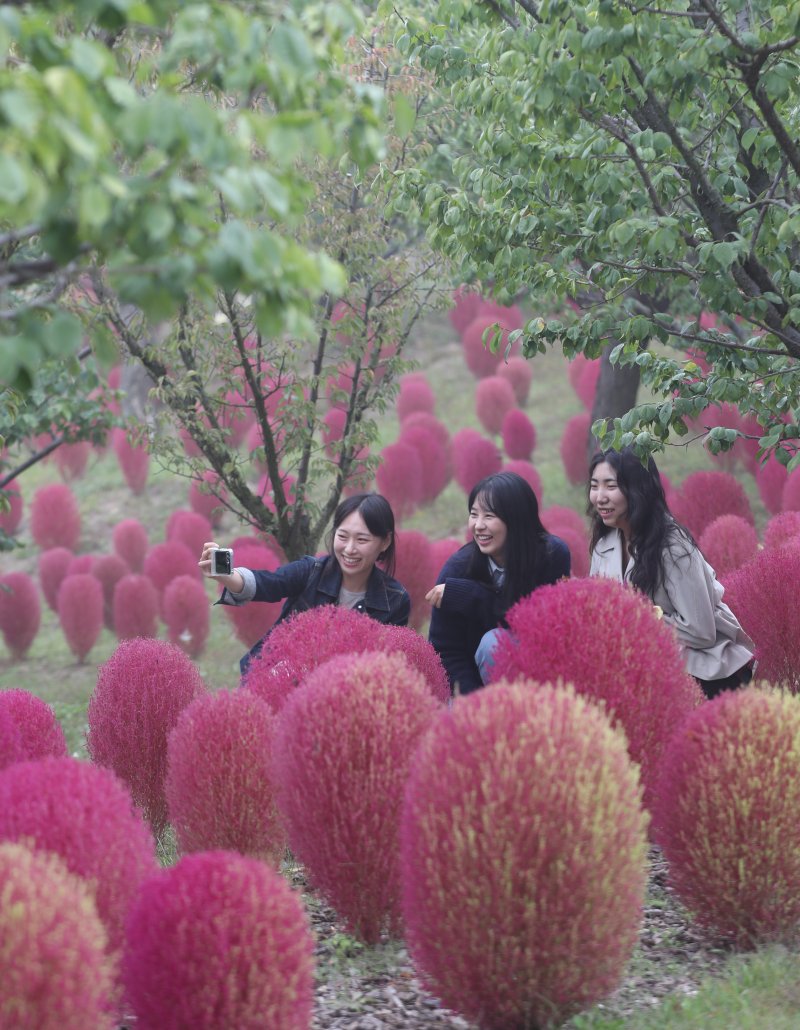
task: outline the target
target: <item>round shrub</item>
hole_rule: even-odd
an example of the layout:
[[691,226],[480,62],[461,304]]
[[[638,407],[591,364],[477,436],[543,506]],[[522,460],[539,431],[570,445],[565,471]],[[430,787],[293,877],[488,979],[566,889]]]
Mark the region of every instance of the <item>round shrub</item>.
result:
[[224,510],[224,504],[227,494],[225,487],[219,483],[219,478],[215,472],[208,470],[202,474],[201,480],[194,480],[190,485],[188,497],[190,508],[194,511],[206,517],[215,528],[219,526]]
[[548,527],[549,531],[563,540],[567,545],[570,552],[571,564],[571,576],[575,578],[583,578],[589,576],[590,564],[589,543],[585,532],[577,532],[572,525],[559,526],[551,523]]
[[512,355],[497,367],[496,374],[508,380],[512,385],[517,403],[522,406],[527,403],[533,378],[532,364],[526,359],[520,356]]
[[405,442],[398,441],[383,448],[380,454],[380,463],[376,471],[376,480],[378,489],[386,498],[392,507],[398,522],[410,516],[422,499],[422,462],[416,448]]
[[412,668],[422,674],[433,697],[441,703],[448,703],[451,698],[449,679],[439,656],[427,639],[409,627],[387,625],[382,627],[381,642],[381,650],[386,654],[397,653],[401,654]]
[[399,390],[396,400],[396,412],[401,423],[410,413],[421,411],[433,414],[435,410],[435,394],[426,376],[422,373],[410,373],[400,377]]
[[636,941],[646,881],[646,824],[637,772],[627,755],[623,736],[612,728],[604,712],[569,689],[525,681],[498,684],[458,699],[451,709],[440,714],[416,752],[407,784],[401,822],[401,864],[403,911],[410,953],[427,986],[447,1005],[488,1030],[555,1026],[610,992],[618,984]]
[[676,518],[686,526],[698,541],[708,525],[721,515],[728,514],[737,515],[754,526],[754,518],[746,492],[740,482],[730,473],[722,471],[696,471],[687,476],[673,497],[673,512]]
[[752,524],[738,515],[729,514],[719,516],[707,525],[697,543],[705,558],[717,573],[721,576],[733,571],[751,559],[757,551],[759,546],[758,536]]
[[440,709],[421,675],[410,667],[401,654],[366,653],[336,657],[318,667],[290,697],[277,719],[273,747],[273,775],[278,806],[287,828],[290,848],[304,865],[315,888],[323,894],[353,934],[369,943],[377,943],[383,928],[396,933],[400,925],[398,838],[401,802],[411,758],[418,741]]
[[10,508],[6,511],[0,511],[0,527],[7,535],[12,536],[16,533],[21,523],[24,509],[24,503],[22,491],[16,480],[12,480],[5,488]]
[[[226,617],[233,627],[236,637],[248,650],[272,628],[282,609],[282,602],[271,603],[259,602],[240,606],[223,606]],[[240,566],[253,569],[273,571],[279,567],[280,561],[272,549],[253,540],[245,544],[233,544],[235,563]]]
[[120,469],[129,488],[135,495],[141,495],[146,487],[149,471],[150,456],[146,448],[133,443],[125,429],[117,427],[112,432],[112,445],[117,458]]
[[745,947],[794,936],[800,917],[800,823],[796,817],[800,803],[800,699],[774,691],[751,687],[724,694],[693,712],[664,754],[653,829],[668,861],[670,879],[685,904],[703,925]]
[[792,511],[786,511],[773,516],[766,524],[763,536],[765,549],[775,549],[795,541],[800,542],[800,512]]
[[38,591],[34,581],[26,572],[11,572],[0,577],[0,631],[13,661],[24,659],[39,630],[41,619],[41,608]]
[[183,509],[178,509],[169,516],[166,527],[165,536],[167,542],[177,541],[187,547],[193,555],[199,555],[205,542],[213,539],[213,531],[210,521],[203,515],[191,510]]
[[502,422],[501,431],[504,449],[509,458],[529,461],[535,447],[536,439],[536,433],[534,425],[525,413],[517,407],[507,412]]
[[161,871],[143,885],[129,915],[123,973],[126,992],[136,1016],[136,1030],[265,1030],[308,1030],[311,1024],[314,991],[313,964],[314,943],[302,902],[280,875],[258,860],[221,850],[185,856],[174,867]]
[[776,514],[781,511],[783,489],[788,477],[787,468],[781,464],[772,456],[765,463],[758,466],[755,476],[760,497],[764,506],[770,514]]
[[788,475],[782,491],[782,510],[787,511],[800,511],[800,477],[796,469]]
[[145,558],[143,572],[152,582],[159,597],[160,609],[163,615],[163,596],[168,585],[179,576],[189,576],[201,582],[202,575],[199,569],[197,553],[191,552],[187,546],[177,541],[166,541],[151,547]]
[[36,853],[20,843],[0,843],[0,983],[0,1026],[7,1030],[77,1030],[112,1028],[113,978],[110,959],[106,955],[107,934],[99,918],[88,886],[70,873],[55,854]]
[[560,442],[560,453],[566,476],[569,482],[574,485],[581,485],[588,482],[589,462],[588,450],[590,429],[592,420],[589,412],[583,412],[568,419],[565,425]]
[[451,442],[449,430],[440,420],[433,415],[425,412],[418,411],[410,414],[403,420],[402,432],[406,433],[413,428],[421,428],[437,438],[449,455]]
[[165,641],[138,638],[121,642],[106,663],[99,668],[97,682],[89,702],[87,713],[87,749],[93,761],[114,771],[130,790],[134,801],[141,809],[157,836],[164,829],[167,819],[164,785],[167,768],[167,740],[182,710],[206,690],[197,668],[180,649]]
[[488,335],[491,340],[493,328],[498,320],[494,315],[480,314],[462,331],[462,343],[464,355],[467,366],[472,374],[479,379],[494,375],[503,357],[508,340],[508,333],[504,331],[496,351],[492,351],[484,341],[484,331],[490,330]]
[[92,444],[88,441],[80,441],[72,443],[63,443],[55,451],[55,463],[63,480],[68,481],[81,478],[85,472]]
[[75,574],[93,573],[96,559],[94,555],[88,554],[72,555],[67,567],[65,577]]
[[464,492],[469,493],[473,486],[483,478],[500,470],[502,463],[501,455],[495,443],[474,429],[467,427],[456,432],[452,439],[452,457],[453,477]]
[[24,689],[10,689],[0,692],[0,712],[4,712],[14,723],[19,735],[21,751],[20,760],[35,760],[47,757],[67,757],[67,748],[64,732],[51,707],[37,696]]
[[452,293],[453,306],[448,313],[451,324],[459,334],[463,333],[464,329],[472,322],[478,313],[482,300],[479,293],[470,290],[464,286],[460,286]]
[[418,493],[420,505],[428,504],[436,499],[451,479],[451,466],[449,438],[445,444],[432,430],[421,425],[410,425],[410,418],[403,424],[397,443],[412,447],[416,451],[419,461],[420,476]]
[[24,755],[21,735],[15,721],[9,712],[8,713],[0,703],[0,770],[11,764],[24,760],[26,756]]
[[409,618],[409,626],[418,631],[430,616],[430,604],[425,601],[425,596],[434,584],[438,570],[434,565],[429,538],[419,530],[399,530],[396,534],[396,577],[406,588],[411,600],[411,610]]
[[502,431],[503,422],[507,414],[516,408],[516,400],[512,386],[506,379],[497,375],[493,375],[480,380],[476,387],[475,396],[475,408],[477,416],[486,431],[494,436]]
[[50,757],[36,761],[20,762],[5,769],[0,775],[0,840],[32,842],[37,851],[56,853],[71,872],[92,886],[97,911],[106,929],[112,954],[122,947],[125,915],[140,883],[157,868],[153,839],[138,813],[133,808],[128,791],[110,771],[70,757]]
[[200,696],[182,711],[168,739],[166,794],[170,823],[174,827],[180,853],[220,849],[248,854],[278,866],[285,850],[285,833],[280,823],[275,805],[270,771],[274,718],[269,706],[250,691],[236,690]]
[[454,537],[449,537],[431,541],[431,558],[435,579],[449,557],[451,557],[465,542]]
[[543,487],[541,477],[532,463],[526,460],[518,459],[513,459],[506,462],[503,466],[503,471],[514,472],[522,478],[529,484],[536,495],[539,504],[541,504],[543,495]]
[[30,532],[37,546],[43,550],[56,547],[63,547],[74,552],[80,538],[81,521],[76,498],[71,489],[65,484],[53,484],[39,487],[34,494],[30,512]]
[[198,657],[205,649],[210,627],[210,608],[205,587],[195,576],[179,575],[168,584],[163,595],[162,608],[170,642],[177,645],[191,657]]
[[556,532],[553,526],[568,526],[576,532],[586,536],[587,530],[586,518],[571,508],[559,505],[550,505],[541,512],[541,516],[543,523],[550,532]]
[[118,581],[131,572],[130,566],[116,553],[99,556],[94,563],[91,572],[100,584],[103,592],[103,619],[105,626],[114,632],[113,601],[114,592]]
[[601,364],[600,359],[587,359],[584,355],[579,355],[569,363],[569,375],[570,383],[576,394],[585,408],[591,410],[594,402]]
[[157,632],[159,603],[157,591],[150,579],[143,575],[131,574],[122,577],[115,585],[112,602],[112,616],[114,631],[120,640],[142,637],[155,637]]
[[682,652],[671,626],[657,618],[650,601],[630,587],[608,578],[562,580],[554,585],[542,587],[516,604],[507,615],[511,633],[499,640],[492,679],[522,679],[560,680],[573,684],[578,693],[594,701],[604,703],[609,716],[625,730],[631,757],[641,768],[646,803],[650,802],[660,759],[667,740],[702,697],[699,687],[686,671]]
[[70,650],[75,656],[78,662],[83,662],[96,642],[102,630],[104,622],[104,605],[103,590],[99,581],[89,573],[66,575],[59,589],[58,598],[58,613],[61,627]]
[[112,541],[115,552],[127,563],[133,573],[138,573],[142,571],[146,554],[148,550],[148,532],[139,520],[132,518],[123,520],[115,525],[112,531]]

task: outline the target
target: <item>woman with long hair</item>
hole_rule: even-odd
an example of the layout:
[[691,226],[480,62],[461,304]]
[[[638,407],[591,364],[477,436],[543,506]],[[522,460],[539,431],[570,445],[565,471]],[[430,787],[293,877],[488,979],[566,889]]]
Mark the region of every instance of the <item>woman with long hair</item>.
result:
[[536,495],[525,479],[513,472],[499,472],[485,478],[473,487],[468,498],[469,528],[472,539],[447,560],[426,599],[433,605],[428,638],[442,659],[454,691],[468,693],[482,686],[491,666],[491,653],[498,631],[504,627],[505,614],[516,602],[540,586],[553,583],[570,573],[570,555],[566,542],[547,532],[541,521]]
[[662,610],[664,620],[672,625],[684,650],[688,672],[698,680],[707,698],[750,681],[752,674],[753,647],[730,608],[722,601],[724,590],[687,529],[677,522],[670,512],[658,470],[651,457],[645,466],[631,448],[598,452],[590,462],[589,511],[592,522],[590,575],[607,577],[630,583]]

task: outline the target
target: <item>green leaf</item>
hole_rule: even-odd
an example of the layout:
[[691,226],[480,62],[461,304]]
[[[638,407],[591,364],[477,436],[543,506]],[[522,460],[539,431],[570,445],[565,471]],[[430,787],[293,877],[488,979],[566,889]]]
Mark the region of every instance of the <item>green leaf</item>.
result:
[[393,109],[395,130],[399,138],[405,138],[410,134],[414,127],[416,120],[416,111],[414,106],[405,94],[401,93],[397,93],[394,98]]

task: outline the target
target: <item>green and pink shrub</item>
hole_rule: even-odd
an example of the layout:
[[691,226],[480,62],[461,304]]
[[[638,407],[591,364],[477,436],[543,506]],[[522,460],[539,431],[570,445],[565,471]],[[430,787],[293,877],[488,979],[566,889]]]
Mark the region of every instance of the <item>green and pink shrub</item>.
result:
[[488,344],[484,343],[484,333],[488,330],[487,336],[490,341],[495,331],[493,328],[498,320],[495,315],[479,313],[476,318],[465,327],[461,335],[463,351],[467,366],[475,378],[482,379],[495,374],[500,364],[508,344],[508,331],[503,331],[498,347],[493,351]]
[[718,576],[724,576],[742,566],[757,553],[759,546],[758,536],[753,525],[741,516],[730,514],[719,516],[707,525],[697,543],[705,558],[714,569]]
[[89,885],[70,873],[57,855],[36,852],[20,843],[0,842],[0,1028],[10,1030],[111,1030],[116,1021],[112,1018],[114,987],[113,964],[107,953],[107,934],[97,912]]
[[70,551],[74,551],[80,539],[81,527],[81,520],[76,498],[71,489],[65,484],[50,484],[38,488],[34,494],[30,510],[30,530],[32,538],[40,549],[45,550],[56,547],[63,547]]
[[41,619],[41,607],[38,590],[33,579],[25,572],[18,571],[7,573],[0,578],[0,631],[13,661],[22,660],[27,654],[39,630]]
[[218,851],[186,856],[173,867],[159,872],[142,886],[128,918],[124,971],[126,992],[136,1017],[136,1030],[265,1030],[308,1030],[311,1024],[314,992],[314,943],[302,902],[280,875],[258,860],[228,852]]
[[646,817],[642,809],[638,772],[626,753],[625,739],[599,707],[566,688],[523,681],[500,683],[457,700],[451,709],[440,714],[414,756],[406,789],[401,821],[401,871],[406,938],[413,961],[427,987],[446,1005],[487,1030],[525,1030],[555,1026],[616,988],[636,942],[646,882]]
[[116,524],[112,531],[112,541],[114,550],[128,565],[133,573],[141,573],[149,546],[147,530],[139,520],[133,518],[123,520]]
[[582,412],[568,419],[564,427],[560,443],[560,453],[565,473],[569,482],[574,485],[583,485],[588,483],[589,471],[588,446],[590,429],[592,420],[590,412]]
[[270,769],[275,718],[268,705],[250,691],[234,690],[200,696],[183,710],[168,738],[166,792],[169,820],[175,831],[179,850],[183,854],[205,850],[230,850],[260,858],[277,867],[285,851],[286,837],[276,809]]
[[112,617],[114,630],[119,640],[123,640],[141,637],[155,637],[157,633],[159,613],[159,602],[157,590],[150,579],[143,575],[132,574],[121,577],[114,589],[112,604]]
[[702,925],[742,948],[770,942],[795,939],[800,918],[800,713],[800,699],[777,691],[751,687],[722,695],[691,714],[664,754],[653,829],[668,861],[670,880],[684,903]]
[[97,682],[89,702],[87,713],[87,748],[92,761],[114,771],[130,791],[134,802],[141,810],[157,837],[168,822],[165,789],[168,737],[184,708],[205,692],[206,688],[195,665],[179,648],[165,641],[138,638],[121,642],[109,659],[99,668]]
[[502,464],[501,454],[496,444],[473,428],[467,427],[456,432],[452,437],[451,454],[453,478],[467,495],[475,484],[487,476],[499,471]]
[[604,704],[611,719],[625,730],[631,757],[641,768],[645,800],[649,808],[663,750],[672,734],[703,697],[698,686],[686,671],[683,654],[671,626],[657,617],[650,601],[630,587],[608,578],[568,579],[541,588],[519,602],[508,613],[509,634],[499,640],[492,680],[535,679],[571,683],[580,695]]
[[277,719],[273,747],[273,774],[277,803],[287,830],[290,847],[305,867],[313,886],[323,894],[353,934],[370,943],[378,942],[382,929],[396,934],[400,927],[400,893],[398,855],[399,818],[404,786],[415,746],[442,707],[434,700],[423,677],[399,654],[365,653],[337,657],[319,666],[289,698]]
[[204,651],[210,628],[210,608],[205,587],[194,575],[180,575],[169,582],[164,591],[162,602],[163,616],[170,642],[178,646],[190,657],[196,658]]
[[671,499],[671,506],[676,519],[689,529],[697,541],[706,529],[718,516],[731,514],[738,516],[754,526],[754,518],[748,497],[741,483],[730,473],[722,471],[696,471],[686,477]]
[[503,446],[508,457],[512,459],[530,460],[536,443],[536,430],[529,417],[520,408],[513,408],[504,416],[501,427]]
[[12,720],[18,731],[21,750],[19,760],[36,760],[47,757],[67,757],[67,747],[64,732],[51,707],[37,696],[24,689],[0,690],[0,710]]
[[486,431],[492,435],[500,435],[505,417],[516,408],[516,398],[511,384],[504,378],[497,375],[493,375],[482,379],[478,382],[475,392],[475,411],[480,422]]
[[104,625],[104,604],[103,589],[98,579],[90,573],[68,574],[60,586],[58,594],[58,613],[60,625],[70,650],[80,664],[84,662],[99,637]]

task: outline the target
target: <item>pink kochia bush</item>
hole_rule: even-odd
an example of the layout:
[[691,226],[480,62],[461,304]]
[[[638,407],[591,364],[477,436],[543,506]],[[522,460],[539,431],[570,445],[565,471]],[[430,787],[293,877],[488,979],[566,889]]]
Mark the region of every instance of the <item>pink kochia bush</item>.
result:
[[333,605],[328,605],[295,614],[275,627],[267,639],[259,655],[252,661],[243,685],[266,701],[274,712],[279,712],[291,694],[318,665],[336,656],[367,651],[402,652],[409,663],[423,675],[433,696],[443,702],[450,698],[449,682],[438,655],[428,641],[408,627],[383,625],[363,613]]
[[675,494],[671,505],[676,518],[685,525],[698,540],[708,525],[721,515],[728,514],[737,515],[753,526],[754,519],[749,500],[743,486],[731,473],[722,471],[696,471],[687,476]]
[[169,819],[176,833],[180,853],[219,849],[236,851],[263,859],[278,867],[285,849],[285,833],[280,823],[274,801],[270,770],[274,717],[268,705],[251,692],[243,690],[224,691],[202,695],[183,710],[168,738],[166,791]]
[[555,1026],[608,993],[618,984],[636,941],[646,880],[646,825],[637,770],[627,755],[625,741],[601,709],[567,688],[527,681],[502,682],[457,700],[451,710],[441,713],[413,757],[400,823],[403,914],[411,957],[427,986],[442,1002],[488,1030],[528,1030]]
[[20,751],[19,760],[34,760],[50,756],[55,757],[64,757],[68,754],[63,730],[51,707],[38,697],[24,689],[11,689],[0,692],[0,712],[6,714],[13,722],[19,735]]
[[487,335],[490,341],[495,331],[492,327],[497,323],[497,317],[490,314],[480,314],[462,331],[462,342],[465,360],[469,369],[476,378],[481,379],[495,374],[504,354],[507,343],[508,332],[503,332],[498,348],[493,352],[488,344],[484,342],[484,334],[486,330],[490,330]]
[[421,372],[405,374],[400,380],[400,387],[396,401],[396,411],[401,422],[410,414],[417,411],[422,411],[433,414],[435,410],[435,394],[426,376]]
[[129,905],[140,883],[157,868],[153,837],[133,807],[129,793],[110,771],[70,757],[53,757],[10,765],[0,775],[0,840],[19,841],[34,845],[37,851],[57,853],[72,873],[84,879],[91,886],[98,913],[106,928],[112,953],[117,952],[123,944],[124,921]]
[[278,717],[273,746],[273,775],[278,806],[287,828],[290,847],[307,869],[313,886],[322,892],[352,933],[371,944],[378,941],[383,927],[394,933],[400,928],[398,841],[400,807],[411,758],[419,739],[441,709],[422,678],[400,654],[364,653],[336,657],[318,667],[289,699]]
[[83,662],[96,642],[102,630],[104,622],[104,604],[103,589],[99,581],[89,573],[66,575],[59,589],[58,598],[58,610],[59,620],[70,650],[79,662]]
[[497,367],[496,374],[508,380],[511,384],[518,404],[523,406],[527,402],[533,378],[533,370],[530,362],[521,356],[512,355]]
[[163,595],[169,583],[180,576],[191,576],[199,581],[201,577],[197,562],[200,554],[190,552],[188,547],[176,540],[156,544],[151,547],[145,559],[143,571],[153,584],[159,596],[160,609],[163,613]]
[[665,751],[654,819],[655,836],[669,863],[670,879],[686,905],[704,926],[731,939],[736,945],[750,947],[770,941],[794,937],[800,917],[800,717],[800,698],[776,691],[753,687],[726,693],[693,713]]
[[483,478],[500,470],[502,462],[500,453],[495,443],[470,426],[455,433],[452,439],[452,455],[453,477],[464,492],[469,493],[473,486]]
[[493,435],[498,435],[501,431],[505,417],[516,408],[516,400],[512,386],[505,378],[495,375],[483,379],[477,384],[475,394],[475,409],[479,420],[487,432]]
[[131,574],[122,577],[115,586],[112,602],[112,616],[114,631],[120,640],[141,637],[155,637],[157,632],[159,603],[157,590],[150,579],[143,575]]
[[11,572],[0,577],[0,628],[6,645],[13,660],[20,660],[25,657],[38,632],[41,619],[41,607],[35,581],[25,572]]
[[565,579],[554,585],[542,587],[513,607],[507,616],[511,634],[502,638],[497,649],[493,680],[535,678],[572,683],[579,694],[605,705],[610,717],[624,727],[632,760],[640,764],[646,804],[650,803],[661,756],[669,737],[703,697],[698,686],[685,670],[683,654],[671,627],[654,613],[652,604],[644,596],[612,579]]
[[57,612],[58,591],[74,556],[71,551],[63,547],[54,547],[41,552],[38,563],[38,572],[41,588],[46,602],[51,609]]
[[135,444],[124,429],[116,428],[112,431],[113,447],[123,476],[129,488],[136,496],[143,493],[148,479],[150,456],[145,447]]
[[0,529],[4,530],[9,536],[13,536],[21,524],[24,507],[23,495],[20,487],[16,480],[12,480],[6,487],[8,501],[10,506],[8,511],[0,511]]
[[380,454],[380,463],[376,472],[377,489],[384,495],[391,505],[398,521],[410,516],[421,501],[423,492],[422,481],[423,461],[416,448],[407,442],[400,440],[384,447]]
[[560,453],[567,478],[572,485],[579,485],[587,483],[589,466],[588,451],[589,432],[591,425],[591,415],[586,411],[570,418],[565,425],[560,444]]
[[[279,615],[282,607],[282,602],[270,603],[259,602],[240,606],[223,606],[223,611],[232,625],[236,637],[248,650],[271,629]],[[243,545],[234,544],[234,561],[236,565],[256,570],[274,571],[281,564],[273,549],[255,541],[251,541]]]
[[764,528],[764,549],[773,549],[781,547],[786,544],[794,542],[800,545],[800,511],[788,511],[777,514],[769,520]]
[[112,531],[112,539],[114,550],[128,565],[133,573],[138,573],[142,571],[146,554],[148,550],[148,532],[139,520],[131,518],[123,520],[115,525]]
[[534,425],[526,414],[518,408],[513,408],[503,418],[501,429],[504,449],[509,458],[514,459],[530,460],[536,441],[536,433]]
[[98,557],[91,570],[93,576],[100,582],[103,593],[103,617],[105,626],[113,631],[114,627],[113,610],[113,601],[114,591],[119,580],[131,572],[130,567],[118,554],[106,554]]
[[182,710],[205,691],[205,686],[194,664],[180,649],[164,641],[138,638],[121,642],[107,662],[100,667],[96,685],[89,702],[87,713],[88,728],[87,747],[93,761],[114,771],[130,790],[134,801],[142,810],[156,835],[160,834],[167,822],[165,783],[167,767],[167,740]]
[[5,1030],[112,1030],[113,965],[106,952],[107,934],[98,915],[89,885],[70,873],[57,855],[38,853],[19,843],[0,843],[0,1026]]
[[213,539],[213,532],[210,520],[194,510],[180,509],[173,512],[168,518],[165,535],[167,541],[178,541],[188,548],[191,553],[199,557],[204,543]]
[[220,850],[185,856],[176,865],[153,876],[142,887],[129,915],[123,973],[126,992],[136,1017],[137,1030],[303,1030],[311,1026],[314,991],[313,937],[300,899],[280,875],[256,859]]
[[397,442],[412,447],[417,453],[419,459],[420,473],[418,497],[420,505],[429,504],[438,497],[451,478],[451,462],[449,436],[445,442],[435,431],[420,424],[413,424],[410,417],[401,428],[401,433]]
[[25,759],[20,732],[13,717],[0,705],[0,771],[7,766]]
[[707,525],[697,543],[705,558],[715,570],[718,576],[722,576],[742,566],[756,554],[759,546],[758,535],[750,522],[738,515],[729,514],[719,516]]
[[81,521],[76,498],[71,489],[65,484],[51,484],[39,488],[35,493],[31,503],[30,520],[31,535],[39,548],[46,549],[60,546],[74,552],[80,538]]
[[435,568],[430,542],[427,536],[419,530],[399,530],[396,535],[396,564],[395,575],[408,591],[411,601],[411,611],[408,624],[413,628],[419,630],[430,617],[431,607],[425,600],[425,595],[435,583],[438,568]]
[[210,607],[205,587],[195,576],[181,575],[172,580],[165,589],[162,602],[163,616],[167,627],[169,640],[178,646],[193,658],[199,656],[205,648],[210,626]]

